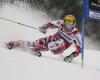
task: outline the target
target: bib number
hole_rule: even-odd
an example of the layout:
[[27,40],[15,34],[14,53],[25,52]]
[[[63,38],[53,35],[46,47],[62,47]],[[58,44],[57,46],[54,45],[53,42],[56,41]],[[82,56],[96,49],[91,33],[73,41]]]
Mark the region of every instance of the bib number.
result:
[[64,46],[64,40],[62,39],[60,39],[56,41],[49,42],[48,46],[49,50],[54,51],[52,50],[56,50],[61,47]]

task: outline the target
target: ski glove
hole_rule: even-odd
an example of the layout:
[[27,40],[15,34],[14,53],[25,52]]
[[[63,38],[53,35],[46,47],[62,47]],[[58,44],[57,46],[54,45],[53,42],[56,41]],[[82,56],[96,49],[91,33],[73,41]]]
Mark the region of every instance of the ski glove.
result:
[[46,30],[45,26],[41,26],[43,27],[39,27],[39,31],[42,33],[46,34],[47,30]]

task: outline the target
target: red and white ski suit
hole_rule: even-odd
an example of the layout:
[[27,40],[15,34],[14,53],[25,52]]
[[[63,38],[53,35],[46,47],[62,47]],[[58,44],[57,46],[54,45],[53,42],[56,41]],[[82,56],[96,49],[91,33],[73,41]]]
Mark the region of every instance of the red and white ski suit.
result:
[[63,21],[64,20],[55,20],[57,21],[49,22],[43,26],[47,29],[51,28],[52,29],[58,28],[58,31],[53,35],[47,36],[49,37],[42,38],[38,40],[35,40],[37,41],[33,43],[33,47],[32,50],[37,51],[48,51],[48,50],[52,51],[52,53],[56,54],[60,54],[61,53],[65,50],[70,47],[72,43],[74,43],[76,48],[75,52],[73,52],[77,55],[79,55],[79,54],[81,51],[81,45],[80,36],[79,32],[77,28],[75,28],[70,32],[64,28]]

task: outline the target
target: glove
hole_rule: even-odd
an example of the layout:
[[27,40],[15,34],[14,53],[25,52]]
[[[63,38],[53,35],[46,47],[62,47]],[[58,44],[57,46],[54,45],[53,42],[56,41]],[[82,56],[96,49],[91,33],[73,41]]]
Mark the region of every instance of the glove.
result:
[[39,27],[39,31],[42,33],[46,34],[47,31],[45,26],[41,26],[43,27]]

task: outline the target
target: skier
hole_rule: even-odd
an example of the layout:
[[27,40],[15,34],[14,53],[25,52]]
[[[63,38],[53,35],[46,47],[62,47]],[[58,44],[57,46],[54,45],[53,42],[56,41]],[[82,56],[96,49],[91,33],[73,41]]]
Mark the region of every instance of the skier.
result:
[[80,35],[78,29],[76,27],[76,18],[72,15],[69,15],[65,16],[63,20],[58,20],[51,22],[49,22],[45,24],[41,27],[39,27],[40,32],[45,33],[47,32],[47,29],[52,28],[52,29],[57,28],[58,28],[58,31],[53,35],[48,36],[44,38],[39,39],[35,41],[25,41],[21,40],[8,42],[6,45],[8,49],[11,49],[19,47],[22,48],[27,51],[35,54],[36,56],[41,57],[42,55],[41,56],[41,51],[46,51],[50,50],[53,54],[60,54],[62,53],[74,43],[76,48],[76,50],[69,55],[64,58],[64,61],[72,62],[70,61],[74,60],[72,59],[78,56],[80,54],[81,50],[81,46]]

